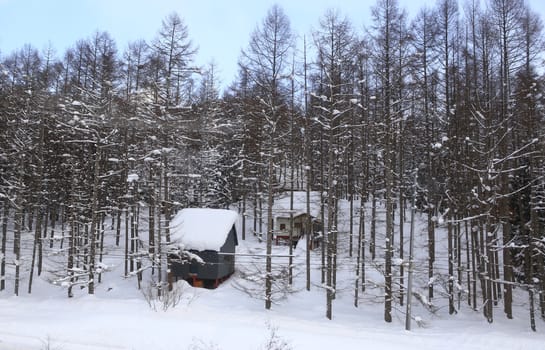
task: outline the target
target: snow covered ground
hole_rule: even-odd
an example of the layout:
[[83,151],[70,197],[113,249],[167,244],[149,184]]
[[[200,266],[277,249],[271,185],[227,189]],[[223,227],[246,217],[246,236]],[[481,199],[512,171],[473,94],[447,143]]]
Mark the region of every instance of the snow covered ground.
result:
[[115,298],[99,292],[97,296],[79,296],[72,300],[57,296],[45,297],[9,297],[0,299],[0,350],[55,349],[72,350],[131,349],[265,349],[273,330],[278,336],[277,340],[286,342],[292,349],[355,349],[370,347],[377,349],[457,349],[544,349],[545,334],[531,332],[523,320],[506,321],[502,319],[490,325],[479,315],[435,316],[424,329],[417,326],[410,333],[404,330],[402,318],[395,318],[393,324],[385,324],[381,319],[381,305],[353,309],[350,305],[350,297],[342,295],[335,303],[339,306],[332,321],[325,320],[323,293],[301,292],[269,311],[265,311],[262,304],[233,288],[231,283],[227,283],[215,290],[187,289],[187,296],[179,306],[165,311],[152,311],[141,297]]
[[[344,257],[340,259],[337,297],[333,305],[333,321],[325,319],[325,293],[320,286],[319,251],[313,251],[312,287],[310,292],[304,290],[304,245],[298,245],[293,292],[273,305],[272,310],[266,311],[261,296],[251,297],[240,289],[242,270],[249,270],[261,258],[237,257],[238,273],[215,290],[194,288],[180,282],[177,286],[181,298],[179,304],[164,311],[159,301],[155,305],[157,310],[152,310],[141,291],[136,289],[136,277],[122,278],[122,259],[106,261],[113,270],[103,274],[103,282],[97,285],[96,295],[88,296],[85,289],[77,291],[72,299],[66,298],[66,290],[53,286],[42,277],[36,281],[32,294],[28,295],[24,287],[20,296],[15,297],[7,290],[0,293],[0,350],[39,350],[43,349],[72,350],[125,349],[135,350],[154,349],[206,350],[309,349],[417,349],[421,350],[506,349],[545,350],[545,322],[537,321],[538,332],[533,332],[529,329],[526,294],[520,293],[515,296],[515,320],[506,320],[498,305],[494,323],[488,324],[480,312],[473,311],[463,303],[458,314],[450,316],[445,302],[438,303],[439,310],[432,314],[415,302],[414,312],[422,321],[420,325],[414,322],[412,332],[404,331],[404,307],[395,307],[393,323],[388,324],[383,321],[383,306],[380,288],[369,286],[369,291],[363,294],[358,308],[353,307],[353,260]],[[261,253],[265,247],[250,233],[237,249],[239,253]],[[273,259],[275,266],[286,266],[287,258]],[[288,251],[285,247],[275,247],[275,254],[283,254]],[[369,273],[369,279],[381,280],[378,274]]]

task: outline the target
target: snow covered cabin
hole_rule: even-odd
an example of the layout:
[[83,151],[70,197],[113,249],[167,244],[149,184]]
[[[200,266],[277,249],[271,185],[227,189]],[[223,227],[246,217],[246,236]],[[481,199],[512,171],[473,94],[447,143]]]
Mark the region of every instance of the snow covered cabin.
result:
[[224,280],[228,278],[234,271],[235,265],[235,250],[238,243],[235,224],[239,214],[235,211],[220,209],[188,208],[180,210],[171,222],[171,252],[169,256],[169,281],[185,280],[194,286],[203,286],[209,288],[215,288]]
[[312,247],[318,246],[318,237],[321,236],[322,226],[320,220],[321,200],[319,192],[310,192],[310,218],[311,226],[308,225],[307,202],[307,193],[304,191],[293,191],[293,210],[290,210],[291,204],[290,192],[286,192],[274,200],[273,209],[275,240],[277,244],[281,242],[289,242],[292,214],[293,216],[293,226],[292,243],[296,243],[303,236],[308,233],[313,232]]

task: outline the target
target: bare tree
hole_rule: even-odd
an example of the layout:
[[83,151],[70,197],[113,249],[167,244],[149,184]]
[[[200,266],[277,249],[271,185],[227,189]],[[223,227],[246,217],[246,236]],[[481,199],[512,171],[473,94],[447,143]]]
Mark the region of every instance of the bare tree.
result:
[[327,146],[327,153],[323,156],[326,163],[326,180],[322,179],[326,185],[327,193],[327,234],[325,242],[326,248],[326,317],[332,319],[332,302],[335,296],[337,249],[337,204],[340,184],[338,180],[342,175],[342,162],[347,148],[345,143],[348,138],[348,132],[346,126],[349,122],[351,113],[352,105],[349,101],[352,93],[349,76],[353,73],[353,59],[355,55],[353,42],[355,38],[349,21],[345,18],[341,18],[338,12],[329,9],[320,21],[320,27],[313,33],[314,43],[317,50],[317,64],[320,78],[316,83],[316,90],[313,94],[312,104],[315,110],[315,119],[319,125]]
[[379,0],[372,9],[372,14],[374,25],[374,44],[377,49],[374,55],[375,73],[380,83],[381,102],[380,109],[380,116],[383,127],[382,132],[382,141],[383,153],[382,160],[384,168],[384,192],[386,212],[385,243],[385,307],[384,318],[387,323],[392,321],[392,311],[393,291],[392,278],[393,236],[394,228],[393,224],[394,206],[394,140],[395,136],[394,109],[394,92],[396,88],[394,79],[395,53],[399,44],[399,25],[403,22],[404,12],[400,11],[397,0]]
[[283,82],[288,75],[289,63],[293,42],[289,19],[279,5],[274,5],[269,10],[261,25],[256,28],[251,36],[248,48],[242,52],[242,64],[249,73],[250,78],[255,86],[262,109],[260,116],[265,122],[263,129],[267,141],[265,147],[267,162],[266,173],[268,177],[267,186],[268,201],[267,206],[267,229],[266,288],[265,305],[266,309],[270,309],[271,305],[270,295],[272,286],[271,265],[271,258],[273,234],[273,215],[272,211],[275,181],[274,171],[275,151],[278,140],[277,140],[283,119],[285,115],[282,111],[285,106]]

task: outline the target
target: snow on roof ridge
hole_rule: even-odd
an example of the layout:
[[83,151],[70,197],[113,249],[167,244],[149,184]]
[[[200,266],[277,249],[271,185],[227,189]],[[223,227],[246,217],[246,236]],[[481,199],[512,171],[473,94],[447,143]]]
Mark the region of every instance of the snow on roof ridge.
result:
[[171,220],[170,228],[171,232],[171,241],[181,245],[185,249],[190,249],[199,251],[208,250],[214,250],[219,251],[224,244],[232,227],[235,223],[238,217],[238,213],[234,211],[225,209],[193,208],[185,208],[178,212],[175,217]]

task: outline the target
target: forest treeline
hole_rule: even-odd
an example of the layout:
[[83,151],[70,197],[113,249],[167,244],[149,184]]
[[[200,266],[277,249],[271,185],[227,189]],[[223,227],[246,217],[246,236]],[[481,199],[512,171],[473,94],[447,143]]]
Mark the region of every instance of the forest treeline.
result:
[[[174,13],[165,18],[152,42],[137,40],[121,50],[107,32],[96,32],[58,55],[52,47],[42,50],[26,45],[13,52],[0,54],[0,207],[2,216],[0,290],[6,289],[6,265],[13,266],[15,295],[20,290],[21,233],[33,232],[28,292],[35,274],[41,274],[44,244],[59,248],[66,256],[63,281],[72,295],[72,285],[83,284],[92,294],[101,266],[105,218],[111,218],[117,244],[125,247],[125,276],[142,270],[138,252],[161,257],[164,242],[169,242],[169,222],[176,209],[190,206],[223,207],[239,202],[247,210],[266,207],[267,267],[269,273],[272,233],[272,201],[275,193],[288,190],[320,191],[323,199],[323,283],[327,292],[329,318],[335,296],[338,200],[372,202],[371,232],[363,230],[363,215],[350,214],[349,253],[358,256],[358,288],[364,288],[364,253],[368,259],[383,259],[385,320],[392,320],[392,303],[403,303],[405,265],[393,264],[393,258],[407,259],[403,244],[409,237],[403,227],[405,209],[415,207],[427,216],[429,289],[427,299],[433,301],[436,255],[448,256],[447,293],[451,315],[457,311],[455,297],[463,285],[469,305],[492,322],[495,306],[502,305],[506,317],[513,318],[513,287],[528,291],[530,316],[535,329],[535,314],[545,317],[544,219],[545,165],[543,55],[545,51],[542,19],[522,0],[455,1],[441,0],[410,18],[395,0],[378,0],[371,8],[371,20],[361,32],[337,10],[326,11],[310,34],[292,33],[289,19],[279,6],[273,6],[253,32],[240,56],[238,76],[222,94],[213,63],[200,68],[193,59],[197,49],[182,18]],[[446,252],[436,242],[437,225],[447,227]],[[375,242],[377,216],[385,220],[384,242]],[[55,237],[54,225],[62,225],[67,235]],[[267,308],[270,304],[270,273],[267,279]],[[134,219],[145,209],[147,222]],[[137,237],[146,230],[145,245]],[[377,211],[377,201],[383,204],[384,212]],[[154,260],[161,271],[161,258]]]

